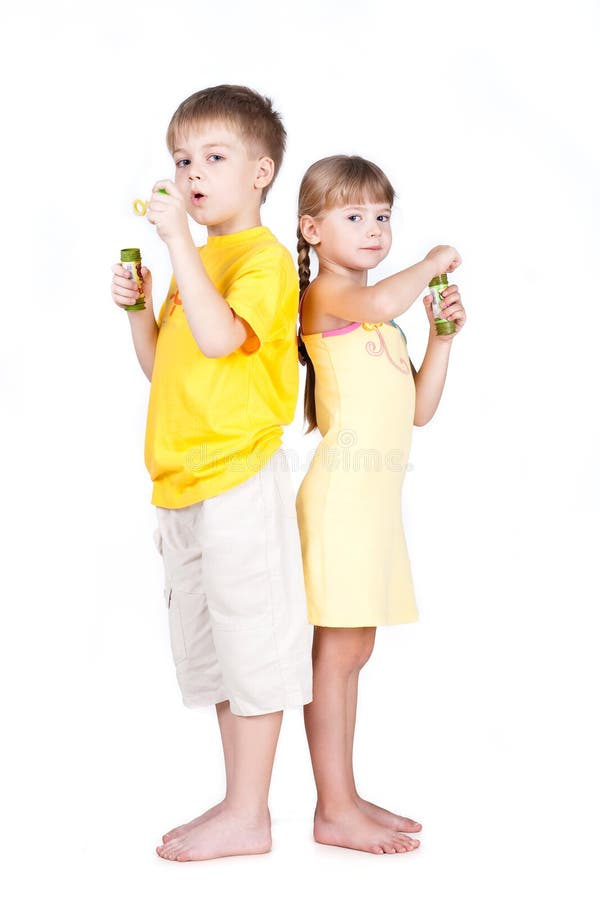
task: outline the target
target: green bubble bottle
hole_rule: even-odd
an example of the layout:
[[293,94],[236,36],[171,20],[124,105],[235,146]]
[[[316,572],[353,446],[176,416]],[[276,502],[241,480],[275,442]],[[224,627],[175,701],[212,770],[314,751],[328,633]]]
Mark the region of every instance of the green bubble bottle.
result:
[[446,335],[455,333],[455,322],[443,317],[440,307],[441,294],[448,286],[447,274],[442,274],[433,278],[429,284],[430,291],[433,298],[432,309],[436,327],[436,331],[438,335]]
[[130,272],[132,277],[136,282],[140,292],[140,296],[135,304],[124,307],[129,313],[131,311],[142,310],[146,308],[144,291],[143,290],[143,280],[141,270],[142,266],[141,261],[141,254],[139,248],[127,248],[121,250],[121,265]]

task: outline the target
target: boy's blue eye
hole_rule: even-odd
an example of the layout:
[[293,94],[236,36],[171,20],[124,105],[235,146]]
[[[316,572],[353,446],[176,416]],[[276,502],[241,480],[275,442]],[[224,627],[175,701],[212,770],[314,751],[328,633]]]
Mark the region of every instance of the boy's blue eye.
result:
[[180,167],[182,168],[189,165],[190,164],[190,160],[186,159],[181,159],[177,161],[176,162],[176,167]]
[[223,157],[218,154],[213,154],[209,156],[209,160],[212,160],[219,161],[223,159]]

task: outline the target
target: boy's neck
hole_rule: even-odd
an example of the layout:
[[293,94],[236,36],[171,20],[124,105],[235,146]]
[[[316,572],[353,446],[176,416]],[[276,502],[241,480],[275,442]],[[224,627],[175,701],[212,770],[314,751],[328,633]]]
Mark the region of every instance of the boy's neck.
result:
[[262,226],[260,213],[256,213],[247,216],[243,216],[238,219],[208,226],[207,231],[208,236],[220,236],[238,233],[253,228]]

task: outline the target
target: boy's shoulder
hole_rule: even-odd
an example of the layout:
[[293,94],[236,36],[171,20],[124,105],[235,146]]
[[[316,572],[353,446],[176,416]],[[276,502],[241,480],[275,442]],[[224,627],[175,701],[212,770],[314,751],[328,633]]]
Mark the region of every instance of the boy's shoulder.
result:
[[277,267],[290,268],[295,272],[295,268],[291,254],[287,247],[277,239],[270,229],[263,225],[245,232],[241,232],[225,236],[230,240],[224,241],[208,241],[206,245],[198,248],[203,259],[217,257],[222,262],[227,262],[236,268],[240,274],[248,268],[254,268],[259,264],[269,268]]

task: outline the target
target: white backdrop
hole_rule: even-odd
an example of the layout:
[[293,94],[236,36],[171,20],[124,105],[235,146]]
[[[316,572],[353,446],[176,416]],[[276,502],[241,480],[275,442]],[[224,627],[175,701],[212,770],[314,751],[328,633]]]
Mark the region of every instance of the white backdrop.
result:
[[[6,309],[2,342],[4,618],[2,631],[4,879],[12,878],[9,897],[182,897],[206,895],[267,897],[335,894],[352,898],[398,891],[409,898],[597,897],[598,785],[598,450],[596,293],[599,201],[597,104],[599,4],[591,2],[402,2],[206,3],[109,0],[95,5],[35,0],[3,11],[2,271]],[[311,843],[311,818],[315,798],[300,709],[285,716],[271,792],[275,850],[266,857],[177,865],[160,860],[152,850],[163,832],[220,799],[223,784],[215,713],[183,710],[171,664],[148,478],[142,462],[148,385],[134,358],[126,318],[109,301],[110,266],[122,246],[139,246],[154,274],[156,310],[168,285],[169,263],[165,247],[129,207],[160,177],[172,177],[163,134],[175,106],[196,89],[223,82],[248,84],[271,96],[289,131],[289,150],[263,219],[293,252],[297,186],[308,164],[334,152],[359,153],[380,163],[395,185],[394,246],[376,278],[410,265],[436,243],[454,243],[465,259],[456,276],[470,318],[455,342],[445,394],[433,423],[415,433],[405,492],[405,520],[421,616],[419,624],[381,630],[361,684],[356,756],[359,789],[365,796],[425,823],[420,851],[384,859]],[[400,320],[417,367],[425,347],[426,321],[420,301]],[[299,413],[285,440],[305,456],[316,443],[303,435]]]

